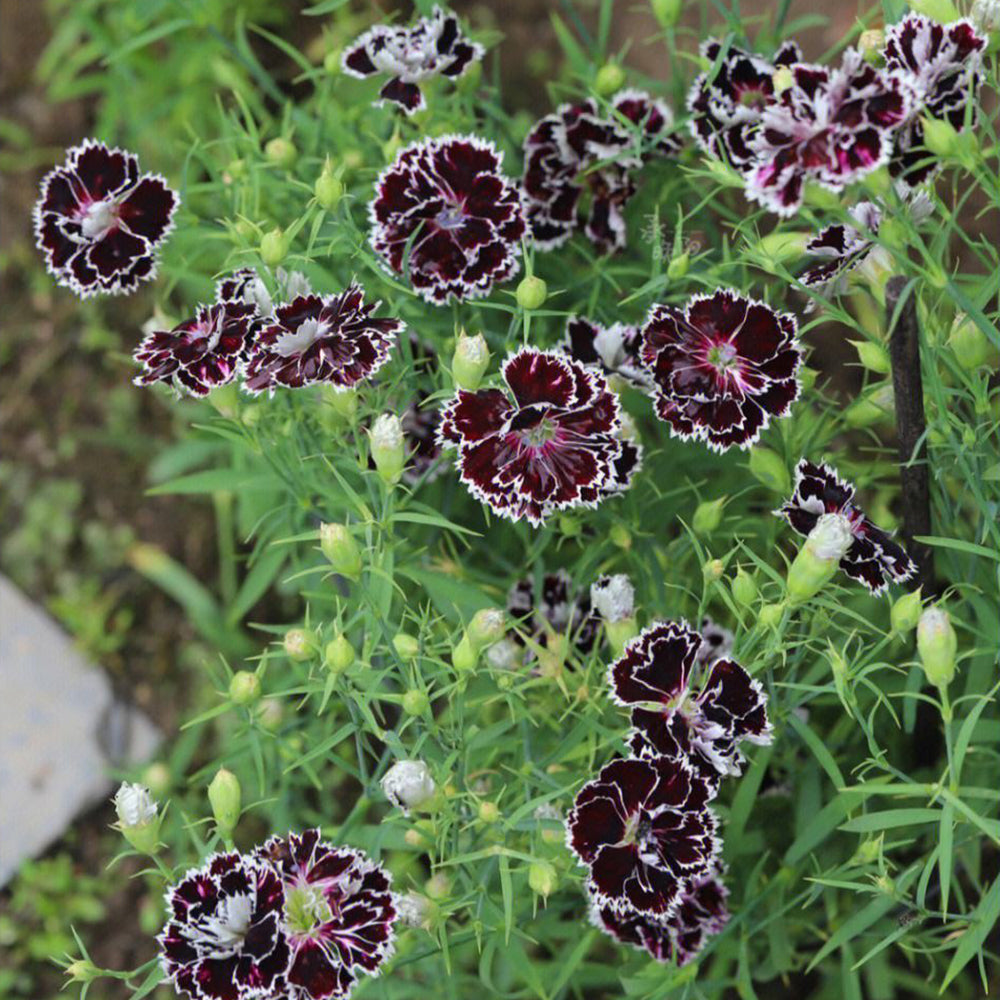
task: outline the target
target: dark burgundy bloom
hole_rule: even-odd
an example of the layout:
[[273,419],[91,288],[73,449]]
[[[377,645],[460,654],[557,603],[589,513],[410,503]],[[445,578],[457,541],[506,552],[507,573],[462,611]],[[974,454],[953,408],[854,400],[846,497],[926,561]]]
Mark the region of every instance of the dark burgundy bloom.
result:
[[755,159],[746,169],[746,196],[782,216],[792,216],[801,207],[806,181],[811,180],[836,192],[886,163],[893,148],[895,133],[910,113],[911,98],[898,73],[878,70],[865,61],[858,51],[847,50],[839,67],[833,68],[798,62],[789,67],[792,83],[762,113],[760,124],[750,142]]
[[567,819],[568,846],[589,870],[588,887],[597,905],[621,912],[636,912],[663,918],[674,912],[692,881],[708,874],[720,848],[715,835],[717,819],[707,804],[714,795],[714,786],[693,771],[686,759],[650,758],[617,759],[603,768],[595,779],[583,786]]
[[[905,126],[897,132],[895,148],[889,166],[891,175],[911,187],[926,181],[938,169],[937,159],[923,147],[922,115],[949,122],[959,132],[966,127],[967,106],[971,99],[973,113],[976,106],[976,96],[981,80],[981,56],[986,46],[986,38],[978,34],[967,19],[944,25],[920,14],[910,14],[887,30],[884,53],[887,69],[898,71],[912,96],[912,109]],[[970,116],[970,124],[975,124],[975,113]]]
[[[534,581],[528,577],[515,583],[508,592],[507,607],[509,614],[517,621],[522,632],[528,633],[537,644],[544,646],[549,632],[568,637],[580,656],[587,656],[599,642],[601,634],[601,619],[593,610],[588,588],[576,590],[566,570],[561,569],[542,578],[538,598],[535,597]],[[513,640],[523,645],[524,640],[516,633],[512,633]]]
[[132,356],[144,369],[134,380],[134,384],[146,386],[159,382],[170,383],[194,396],[205,397],[212,389],[233,381],[245,359],[257,328],[257,311],[254,305],[224,302],[199,308],[196,316],[180,324],[170,331],[151,331],[143,340]]
[[404,148],[378,178],[375,198],[369,205],[371,246],[393,274],[407,273],[416,292],[433,304],[486,296],[495,284],[512,278],[519,269],[520,241],[526,228],[517,188],[501,173],[502,155],[490,143],[473,135],[446,137],[412,144]]
[[631,722],[639,734],[632,751],[690,760],[696,771],[715,783],[721,775],[740,774],[742,758],[738,745],[743,739],[760,745],[772,742],[772,732],[766,709],[767,698],[760,684],[727,655],[710,660],[702,654],[704,637],[684,621],[653,624],[628,643],[622,656],[608,670],[613,700],[631,709]]
[[640,355],[641,336],[638,327],[619,323],[606,327],[581,316],[571,316],[567,322],[566,333],[559,347],[574,359],[586,365],[598,366],[607,376],[616,375],[628,383],[645,389],[649,384],[649,376],[642,366]]
[[286,902],[280,877],[269,865],[235,852],[212,855],[201,868],[193,869],[166,893],[167,925],[158,937],[164,974],[178,991],[198,1000],[276,1000],[287,995],[285,979],[290,953],[283,928],[283,908]]
[[877,234],[881,221],[882,211],[871,202],[864,201],[857,204],[850,213],[861,230],[839,222],[826,227],[806,243],[806,251],[823,259],[809,266],[802,276],[802,282],[809,286],[819,286],[834,285],[867,257],[873,247],[872,237]]
[[67,151],[65,164],[50,171],[42,181],[40,197],[34,208],[34,226],[37,244],[43,252],[48,270],[59,283],[85,298],[97,294],[118,294],[134,292],[140,283],[156,276],[157,249],[171,230],[179,198],[159,175],[140,173],[137,156],[94,140],[89,140]]
[[[217,282],[216,287],[216,302],[248,303],[255,307],[259,318],[273,318],[274,310],[274,303],[266,285],[255,268],[245,267],[236,270]],[[312,289],[306,276],[298,271],[288,272],[279,267],[275,272],[279,298],[284,301],[289,301],[299,296],[312,295]]]
[[544,250],[561,246],[579,225],[582,202],[589,198],[584,231],[603,254],[622,249],[625,245],[626,231],[623,207],[637,190],[631,174],[652,157],[673,156],[680,150],[680,143],[671,133],[673,117],[669,107],[639,90],[624,90],[612,99],[609,114],[602,114],[595,99],[560,106],[556,112],[539,120],[524,141],[525,168],[522,182],[529,225],[535,245]]
[[909,580],[916,573],[916,564],[890,534],[873,523],[855,503],[855,487],[839,477],[836,470],[825,464],[814,464],[802,458],[797,466],[795,486],[791,497],[775,514],[785,518],[794,530],[801,535],[808,535],[823,514],[834,513],[843,515],[849,522],[854,540],[839,566],[851,578],[861,583],[876,595],[883,593],[890,582],[899,583]]
[[417,84],[437,74],[457,80],[474,63],[482,59],[484,51],[482,46],[467,39],[462,33],[456,16],[435,6],[430,16],[421,18],[411,27],[377,25],[357,38],[343,53],[341,63],[344,72],[359,79],[377,75],[386,75],[390,78],[381,88],[379,104],[388,102],[396,105],[409,115],[425,107],[424,96]]
[[553,511],[580,506],[595,506],[602,496],[601,489],[617,482],[616,462],[621,458],[619,404],[602,374],[556,353],[526,348],[507,358],[501,371],[507,389],[460,390],[444,407],[438,437],[443,446],[458,448],[456,466],[469,491],[499,515],[516,521],[526,517],[533,526],[541,525]]
[[642,331],[642,359],[654,381],[654,405],[657,415],[669,424],[674,437],[702,440],[712,449],[721,452],[734,445],[747,448],[757,441],[772,419],[786,416],[800,389],[797,373],[803,356],[796,340],[796,320],[789,313],[778,313],[765,304],[728,289],[719,289],[711,295],[692,298],[684,310],[668,305],[655,305]]
[[800,61],[801,54],[796,42],[786,43],[771,61],[733,45],[726,48],[720,40],[712,38],[702,43],[699,53],[714,67],[696,78],[689,91],[687,105],[690,114],[689,127],[699,146],[707,153],[726,160],[738,170],[745,170],[755,158],[750,142],[759,127],[762,113],[775,99],[773,77],[776,68]]
[[380,967],[392,953],[396,910],[389,874],[361,851],[338,847],[321,840],[318,828],[272,839],[256,850],[255,857],[275,870],[284,893],[283,925],[290,955],[286,972],[287,990],[281,1000],[323,1000],[347,997],[360,975],[378,975]]
[[328,383],[339,389],[352,388],[378,371],[388,359],[397,334],[404,325],[397,319],[376,319],[371,315],[380,303],[366,305],[361,287],[354,283],[341,295],[300,295],[291,302],[277,306],[272,317],[266,320],[254,342],[245,371],[244,387],[249,393],[272,392],[278,386],[296,388],[315,383]]
[[591,905],[591,920],[596,926],[618,942],[646,952],[654,960],[666,963],[674,961],[681,966],[693,960],[705,946],[708,938],[720,932],[729,920],[727,905],[728,891],[722,880],[721,865],[717,864],[709,874],[692,881],[689,889],[682,897],[677,909],[667,918],[655,918],[642,913],[618,912],[608,906]]

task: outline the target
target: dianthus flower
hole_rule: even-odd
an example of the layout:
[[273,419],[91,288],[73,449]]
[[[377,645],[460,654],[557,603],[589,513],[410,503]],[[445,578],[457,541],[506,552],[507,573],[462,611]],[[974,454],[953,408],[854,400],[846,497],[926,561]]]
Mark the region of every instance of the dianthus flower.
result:
[[134,378],[134,384],[146,386],[159,382],[172,384],[180,390],[198,397],[205,397],[212,389],[233,381],[245,360],[257,328],[257,311],[254,305],[224,302],[200,306],[195,317],[179,324],[170,331],[153,330],[146,335],[132,356],[144,370]]
[[406,274],[417,293],[431,303],[443,305],[451,298],[459,301],[488,295],[494,284],[511,279],[519,269],[520,241],[526,227],[517,188],[501,173],[502,156],[490,142],[471,135],[455,135],[414,143],[404,148],[376,181],[375,197],[369,206],[371,247],[393,274]]
[[444,407],[438,433],[442,446],[457,448],[456,466],[469,491],[499,515],[513,520],[527,519],[534,526],[542,524],[553,511],[580,506],[595,506],[602,496],[601,489],[618,482],[615,464],[622,454],[618,401],[601,374],[557,353],[525,348],[507,358],[501,370],[506,389],[461,390]]
[[385,75],[390,77],[379,92],[380,103],[389,102],[400,108],[408,115],[424,108],[426,102],[418,83],[437,75],[457,79],[484,56],[483,46],[467,39],[462,33],[456,16],[435,5],[430,16],[420,18],[412,27],[376,25],[356,39],[343,53],[341,63],[344,72],[357,78]]
[[631,174],[652,157],[673,156],[680,150],[680,143],[671,133],[674,117],[667,105],[640,90],[623,90],[611,99],[609,112],[603,115],[593,98],[578,104],[565,104],[535,124],[524,141],[525,169],[522,183],[528,220],[535,245],[544,250],[561,246],[578,227],[581,202],[589,195],[584,231],[603,254],[624,248],[627,233],[622,208],[637,190]]
[[57,282],[84,298],[97,294],[118,294],[134,292],[141,282],[155,278],[158,248],[171,230],[179,198],[160,175],[140,173],[137,156],[95,140],[87,140],[67,151],[65,163],[47,173],[41,184],[41,194],[33,213],[36,241],[45,258],[47,268]]
[[757,744],[770,744],[773,735],[766,711],[767,698],[759,682],[748,675],[744,668],[726,655],[709,660],[703,653],[704,637],[684,621],[656,622],[628,643],[622,656],[609,667],[609,681],[614,702],[631,709],[631,721],[636,733],[631,745],[634,752],[657,754],[672,758],[689,759],[697,772],[716,784],[722,775],[740,774],[742,759],[738,744],[745,739]]
[[[259,318],[272,318],[274,313],[274,302],[263,280],[255,268],[246,267],[235,270],[216,283],[216,301],[250,304],[256,308]],[[279,266],[275,273],[278,289],[279,301],[290,301],[298,297],[312,294],[312,289],[308,280],[300,271],[287,272]]]
[[875,595],[885,592],[890,582],[900,583],[910,579],[916,573],[916,565],[900,544],[893,540],[890,534],[873,523],[855,503],[855,487],[839,477],[836,470],[825,464],[815,464],[803,458],[797,465],[795,485],[792,495],[775,514],[784,518],[797,533],[807,536],[824,514],[836,514],[846,518],[852,538],[850,546],[840,562],[840,568],[851,578],[861,583]]
[[253,394],[273,390],[278,386],[296,388],[315,383],[327,383],[339,389],[348,389],[369,378],[386,363],[403,323],[396,319],[376,319],[371,315],[380,303],[366,306],[361,286],[353,284],[340,295],[303,295],[275,308],[273,316],[265,320],[252,345],[244,376],[244,389]]
[[639,327],[617,323],[607,328],[582,316],[573,316],[568,320],[565,335],[559,346],[565,353],[577,361],[600,368],[606,376],[616,376],[628,383],[643,388],[649,384],[649,378],[642,366],[640,356],[641,337]]
[[835,285],[850,271],[860,264],[868,256],[874,244],[871,238],[877,234],[883,213],[875,204],[862,200],[849,211],[859,228],[842,223],[835,223],[823,228],[818,234],[806,243],[806,251],[823,259],[808,268],[802,275],[801,281],[808,286]]
[[633,912],[664,918],[675,912],[692,881],[708,875],[719,852],[716,817],[708,806],[715,788],[682,758],[651,757],[616,760],[603,767],[597,777],[582,787],[567,820],[567,839],[569,847],[589,871],[588,888],[597,905],[619,912]]
[[857,49],[846,50],[840,66],[833,68],[797,62],[788,67],[792,84],[765,108],[750,145],[755,157],[746,169],[746,197],[785,217],[794,215],[802,204],[806,182],[810,180],[837,192],[889,161],[897,130],[910,114],[911,98],[898,73],[878,70],[865,61]]
[[285,897],[280,877],[269,864],[235,852],[212,855],[201,868],[191,870],[166,893],[167,922],[158,939],[165,976],[181,992],[196,1000],[275,1000],[287,996],[285,976],[291,955],[283,928]]
[[396,909],[389,873],[359,850],[336,846],[321,840],[318,828],[269,840],[255,852],[255,858],[275,871],[284,896],[281,924],[288,947],[286,991],[280,1000],[324,1000],[346,998],[361,975],[378,975],[381,965],[392,955]]
[[937,158],[924,149],[922,116],[948,121],[958,132],[966,127],[967,106],[972,102],[970,124],[975,125],[976,97],[981,80],[981,58],[986,46],[986,38],[978,34],[969,20],[960,20],[945,25],[919,14],[910,14],[887,30],[884,54],[887,69],[898,73],[911,95],[911,111],[904,126],[896,133],[894,150],[889,165],[890,173],[908,185],[915,186],[927,180],[938,168]]
[[778,313],[765,304],[726,288],[690,300],[684,310],[668,305],[655,305],[642,331],[642,359],[654,383],[654,404],[657,415],[670,425],[672,435],[685,440],[698,439],[720,453],[735,445],[748,449],[774,418],[786,416],[800,389],[797,373],[803,356],[796,340],[796,321],[790,313]]

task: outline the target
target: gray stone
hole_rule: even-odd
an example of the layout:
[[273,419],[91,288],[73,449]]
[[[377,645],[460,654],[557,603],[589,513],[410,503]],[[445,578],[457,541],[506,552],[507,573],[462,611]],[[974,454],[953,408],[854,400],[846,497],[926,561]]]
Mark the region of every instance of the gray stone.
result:
[[[80,812],[113,793],[112,770],[148,760],[161,741],[161,734],[142,713],[115,697],[105,673],[84,659],[60,627],[5,579],[0,575],[0,815],[0,886],[7,883],[24,859],[38,855],[59,838]],[[114,822],[114,812],[109,802],[108,823]]]

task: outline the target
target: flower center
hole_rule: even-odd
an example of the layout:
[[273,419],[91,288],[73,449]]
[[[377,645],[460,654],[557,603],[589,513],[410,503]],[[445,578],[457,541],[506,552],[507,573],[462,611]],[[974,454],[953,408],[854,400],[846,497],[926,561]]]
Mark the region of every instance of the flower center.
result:
[[649,838],[652,831],[651,821],[640,811],[628,817],[622,839],[622,845],[637,845],[641,848]]
[[304,883],[286,891],[284,910],[284,921],[289,932],[297,935],[308,936],[313,934],[323,925],[334,919],[334,913],[320,886]]
[[435,223],[439,229],[450,231],[460,228],[464,223],[466,218],[465,214],[459,205],[448,205],[440,210],[435,217]]
[[542,419],[535,426],[528,428],[522,432],[522,441],[530,448],[541,448],[554,439],[557,429],[556,424],[548,419]]
[[724,373],[738,365],[736,347],[730,343],[727,342],[711,346],[706,354],[707,362],[719,372]]
[[113,201],[103,200],[91,204],[84,210],[81,220],[81,234],[88,239],[99,239],[118,224],[118,220],[116,211],[117,207]]
[[767,102],[767,96],[762,90],[754,88],[746,88],[740,92],[738,100],[740,105],[744,107],[759,109],[764,107]]
[[275,342],[272,348],[274,352],[283,357],[288,357],[302,353],[316,341],[325,335],[327,331],[326,324],[317,319],[310,318],[303,321],[293,333],[283,333]]
[[222,900],[214,914],[201,920],[199,929],[213,943],[213,953],[218,957],[224,957],[240,948],[249,930],[252,914],[252,902],[249,895],[236,895]]

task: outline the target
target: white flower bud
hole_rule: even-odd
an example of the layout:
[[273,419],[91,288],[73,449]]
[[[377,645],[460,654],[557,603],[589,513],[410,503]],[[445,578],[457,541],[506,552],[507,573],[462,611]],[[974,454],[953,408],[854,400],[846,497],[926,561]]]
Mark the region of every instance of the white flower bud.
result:
[[814,596],[830,581],[837,570],[840,561],[850,548],[853,541],[850,522],[846,516],[838,513],[827,513],[820,516],[789,569],[787,580],[787,593],[792,603],[798,603],[809,599]]
[[522,650],[520,646],[511,639],[503,638],[489,647],[485,654],[487,662],[492,668],[500,670],[509,670],[518,666],[521,660]]
[[396,897],[395,901],[398,918],[405,926],[415,928],[422,926],[426,921],[429,911],[429,901],[427,897],[413,890],[403,895]]
[[975,0],[971,12],[971,18],[976,27],[981,31],[990,32],[1000,31],[1000,0]]
[[436,785],[425,762],[418,760],[399,761],[390,767],[382,779],[381,788],[388,799],[405,813],[429,801],[435,793]]
[[634,613],[634,589],[627,575],[623,574],[603,575],[590,588],[591,600],[594,607],[607,623],[616,623],[632,617]]
[[827,513],[820,516],[816,524],[808,536],[807,543],[816,557],[825,560],[835,560],[839,562],[851,547],[853,539],[849,520],[843,514]]
[[158,807],[147,788],[137,783],[122,782],[113,799],[119,823],[122,829],[130,829],[148,824],[156,820]]
[[387,413],[377,416],[370,430],[370,440],[371,454],[379,474],[383,481],[390,485],[398,481],[405,464],[404,437],[401,420],[394,414]]

